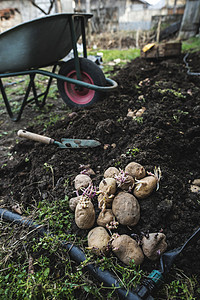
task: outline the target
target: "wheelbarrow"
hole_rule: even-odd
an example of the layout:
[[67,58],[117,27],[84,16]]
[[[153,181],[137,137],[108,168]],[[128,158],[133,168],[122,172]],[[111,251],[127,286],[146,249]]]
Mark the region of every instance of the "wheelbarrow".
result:
[[[57,79],[57,86],[60,94],[64,102],[70,107],[86,107],[93,104],[101,98],[102,92],[109,92],[118,87],[115,81],[105,77],[99,66],[87,58],[86,38],[85,27],[88,20],[93,15],[89,14],[75,14],[63,13],[51,15],[25,22],[10,29],[0,34],[0,87],[2,95],[8,114],[13,121],[17,121],[20,119],[25,106],[29,103],[34,101],[38,107],[44,107],[53,78]],[[3,84],[2,78],[17,76],[28,75],[29,81],[22,101],[16,114],[12,108]],[[38,94],[36,87],[35,80],[36,74],[40,74],[49,77],[47,86],[44,92]],[[82,36],[83,53],[83,57],[79,57],[77,46],[77,41]],[[74,58],[64,62],[63,58],[67,56],[71,50],[73,50]],[[51,71],[46,71],[45,67],[51,67]],[[58,74],[55,70],[59,68]],[[31,90],[33,94],[30,96]]]

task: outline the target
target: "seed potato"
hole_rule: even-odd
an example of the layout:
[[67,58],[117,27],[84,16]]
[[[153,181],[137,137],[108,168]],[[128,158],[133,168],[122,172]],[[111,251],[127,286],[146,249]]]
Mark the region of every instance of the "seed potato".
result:
[[158,180],[157,177],[153,176],[149,176],[142,178],[139,182],[135,187],[133,193],[138,199],[143,199],[148,197],[156,188]]
[[109,195],[115,194],[117,188],[116,181],[114,178],[106,178],[102,180],[99,185],[99,191],[105,193],[107,193]]
[[110,196],[106,193],[101,193],[100,195],[99,193],[98,200],[99,208],[102,209],[102,207],[105,211],[105,208],[111,208],[112,206],[112,204],[114,196],[111,196],[110,194]]
[[76,196],[78,197],[74,197],[69,200],[69,208],[72,209],[70,210],[74,212],[77,205],[81,198],[81,196]]
[[124,234],[115,238],[112,242],[112,250],[115,255],[125,264],[128,265],[130,264],[133,259],[135,263],[137,265],[139,265],[143,263],[144,257],[143,253],[138,243],[129,236]]
[[104,178],[115,178],[115,176],[119,174],[119,170],[115,167],[109,167],[104,173]]
[[95,219],[95,212],[94,207],[91,201],[90,200],[87,204],[87,205],[84,209],[81,202],[78,202],[78,203],[75,210],[75,221],[77,226],[81,229],[90,229],[94,225]]
[[104,227],[99,226],[92,229],[88,234],[88,247],[94,252],[98,255],[102,254],[105,255],[109,252],[108,244],[110,240],[110,237],[108,233]]
[[137,200],[132,194],[125,192],[119,192],[114,198],[112,205],[112,210],[117,219],[118,222],[123,225],[131,226],[135,226],[138,222],[140,218],[140,208],[139,204]]
[[87,188],[91,183],[92,185],[92,181],[91,179],[88,175],[82,174],[78,174],[75,178],[74,183],[75,181],[75,189],[78,190],[79,190],[83,188]]
[[124,182],[119,185],[119,188],[125,191],[129,191],[132,190],[133,186],[134,187],[135,182],[134,178],[130,175],[126,175],[126,178]]
[[99,226],[106,227],[106,225],[115,220],[115,217],[111,209],[105,209],[104,213],[102,210],[100,213],[97,219],[97,223]]
[[166,236],[162,233],[150,233],[148,237],[144,236],[142,240],[142,248],[145,255],[146,256],[151,260],[153,260],[153,261],[159,258],[161,254],[163,254],[166,250],[167,249]]
[[130,162],[125,168],[125,173],[131,175],[133,178],[140,179],[144,177],[145,177],[146,173],[145,168],[141,165],[138,163],[134,162]]

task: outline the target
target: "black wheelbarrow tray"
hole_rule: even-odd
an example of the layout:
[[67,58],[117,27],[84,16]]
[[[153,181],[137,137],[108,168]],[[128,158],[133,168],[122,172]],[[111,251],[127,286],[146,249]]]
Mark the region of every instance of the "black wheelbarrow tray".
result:
[[[93,15],[89,14],[75,14],[63,13],[43,17],[26,22],[16,26],[0,34],[0,87],[7,111],[11,119],[15,122],[19,120],[25,106],[32,101],[35,101],[36,105],[40,107],[44,106],[51,84],[53,78],[57,79],[57,83],[58,89],[62,98],[67,105],[71,107],[75,106],[82,107],[88,106],[92,104],[100,98],[103,92],[112,91],[118,86],[115,81],[105,77],[99,66],[87,58],[86,40],[85,27],[88,20]],[[30,80],[17,113],[14,114],[7,96],[2,80],[2,78],[11,77],[22,75],[28,75]],[[41,74],[49,77],[45,92],[38,94],[35,83],[35,78],[36,74]],[[77,47],[77,41],[82,36],[83,53],[83,57],[79,57]],[[67,56],[73,48],[74,58],[64,62],[63,58]],[[41,68],[49,67],[53,67],[51,72]],[[59,72],[55,73],[58,66]]]

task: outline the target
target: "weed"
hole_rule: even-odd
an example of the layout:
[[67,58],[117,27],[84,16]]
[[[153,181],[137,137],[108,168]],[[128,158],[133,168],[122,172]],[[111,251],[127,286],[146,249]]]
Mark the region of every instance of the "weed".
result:
[[136,84],[134,85],[135,89],[140,89],[142,88],[138,85]]
[[173,114],[173,121],[174,119],[175,123],[179,123],[181,118],[181,116],[185,116],[189,114],[189,112],[185,112],[181,110],[177,110],[177,114]]
[[55,186],[54,177],[54,173],[53,166],[48,164],[49,163],[44,163],[44,169],[48,172],[50,170],[52,174],[52,182],[53,190]]
[[189,113],[190,112],[185,112],[181,110],[176,111],[179,113],[177,114],[184,115],[188,115]]
[[9,133],[5,131],[1,133],[0,132],[0,137],[1,137],[8,134]]
[[143,96],[145,95],[140,95],[137,100],[137,102],[144,104],[146,101],[145,97]]
[[144,123],[143,122],[143,117],[135,117],[134,120],[135,121],[140,124]]
[[172,89],[166,88],[168,89],[158,89],[158,92],[163,95],[170,93],[176,97],[179,98],[185,99],[187,97],[183,95],[182,95],[180,91],[177,91]]
[[139,151],[141,150],[137,148],[133,148],[131,149],[127,149],[129,150],[125,153],[128,155],[132,155],[130,156],[135,157],[137,153],[141,152]]
[[178,116],[177,115],[173,115],[173,121],[174,119],[175,123],[179,123],[180,120]]
[[114,165],[115,167],[119,167],[121,165],[121,161],[118,161],[114,163]]
[[[58,114],[50,114],[49,118],[48,120],[44,122],[44,128],[46,129],[50,126],[54,124],[58,121],[62,119]],[[64,119],[64,116],[63,117]]]
[[198,298],[194,297],[194,287],[195,287],[197,283],[197,279],[194,277],[190,277],[192,278],[187,277],[183,272],[179,271],[178,271],[176,275],[176,278],[178,278],[174,280],[169,284],[165,284],[164,286],[165,292],[168,296],[167,300],[168,299],[178,299],[183,300],[187,299],[190,300],[194,300]]

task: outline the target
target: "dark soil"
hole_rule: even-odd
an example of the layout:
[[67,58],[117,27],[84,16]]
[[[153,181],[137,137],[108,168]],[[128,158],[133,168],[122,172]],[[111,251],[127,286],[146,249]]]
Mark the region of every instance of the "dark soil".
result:
[[[110,166],[115,166],[122,169],[131,161],[135,161],[143,165],[147,171],[153,172],[155,166],[160,166],[162,173],[159,190],[154,192],[146,199],[139,201],[141,209],[141,217],[139,223],[131,229],[121,225],[118,232],[130,234],[134,233],[138,234],[163,230],[167,238],[168,250],[181,246],[199,227],[200,213],[200,204],[199,193],[191,192],[190,187],[193,180],[199,178],[200,162],[200,76],[189,76],[182,57],[151,61],[138,58],[127,64],[124,68],[118,69],[117,75],[113,77],[119,84],[118,90],[108,95],[102,95],[102,101],[88,109],[82,110],[75,109],[73,115],[66,115],[65,119],[46,129],[45,134],[59,140],[63,137],[96,139],[101,142],[101,146],[96,148],[80,149],[62,149],[52,146],[48,146],[30,141],[22,140],[12,148],[13,159],[8,161],[6,167],[2,168],[0,178],[1,198],[5,200],[3,207],[10,209],[15,202],[26,208],[44,199],[63,199],[64,195],[75,196],[73,182],[74,178],[80,171],[80,165],[89,164],[96,174],[93,179],[94,184],[98,185],[106,168]],[[184,251],[176,261],[177,267],[185,272],[187,276],[194,274],[200,276],[200,240]],[[200,72],[200,54],[190,54],[187,59],[192,72]],[[135,120],[127,116],[128,109],[137,110],[144,106],[146,110],[141,119]],[[55,188],[52,187],[52,174],[43,168],[45,162],[53,167],[55,180]],[[158,264],[145,260],[142,268],[147,271],[151,271]],[[27,129],[34,132],[44,134],[42,125],[36,125]],[[77,235],[86,236],[88,231],[80,230],[74,223],[72,229]],[[66,179],[70,179],[70,183],[67,190],[62,187]],[[132,156],[129,149],[139,148],[139,152]],[[181,93],[176,95],[174,91]]]

